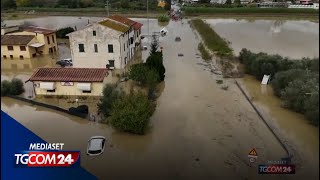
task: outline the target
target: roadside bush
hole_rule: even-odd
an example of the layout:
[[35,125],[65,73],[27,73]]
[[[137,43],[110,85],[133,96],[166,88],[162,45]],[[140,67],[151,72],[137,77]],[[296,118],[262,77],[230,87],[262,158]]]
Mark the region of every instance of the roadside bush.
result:
[[319,58],[309,59],[310,58],[305,58],[294,60],[282,57],[278,55],[269,55],[265,53],[252,53],[246,49],[242,49],[239,56],[239,61],[245,65],[246,73],[253,75],[259,80],[261,80],[264,74],[271,74],[271,82],[275,95],[280,97],[283,101],[283,105],[287,108],[305,115],[306,119],[315,125],[319,126],[319,100],[314,98],[319,98]]
[[14,78],[14,79],[11,80],[11,82],[6,80],[2,81],[1,84],[1,96],[12,95],[19,95],[25,92],[23,85],[23,82],[19,79]]
[[143,85],[147,85],[149,87],[153,88],[159,80],[159,76],[158,72],[154,69],[151,68],[145,64],[141,63],[143,64],[135,64],[130,67],[129,74],[129,78],[135,81],[139,82]]
[[170,18],[166,15],[161,15],[159,16],[158,17],[158,21],[161,22],[169,22]]
[[62,28],[58,30],[57,30],[56,34],[57,38],[67,39],[68,37],[65,35],[72,32],[74,32],[74,29],[71,27],[65,27],[67,28]]
[[120,93],[115,90],[115,85],[111,85],[108,84],[104,87],[103,91],[103,95],[101,99],[100,97],[100,102],[97,104],[98,108],[98,112],[101,113],[106,117],[110,116],[111,109],[112,107],[112,103],[118,98],[119,94]]
[[110,124],[117,129],[122,131],[129,132],[136,134],[144,134],[148,126],[151,116],[153,112],[153,106],[146,96],[141,93],[136,94],[132,93],[127,95],[123,94],[118,98],[115,101],[112,106]]
[[289,83],[293,81],[298,77],[303,78],[301,77],[305,75],[305,71],[300,69],[290,69],[292,70],[282,71],[280,72],[275,75],[271,82],[271,84],[273,88],[275,95],[279,96],[281,95],[281,91],[286,87],[287,87]]

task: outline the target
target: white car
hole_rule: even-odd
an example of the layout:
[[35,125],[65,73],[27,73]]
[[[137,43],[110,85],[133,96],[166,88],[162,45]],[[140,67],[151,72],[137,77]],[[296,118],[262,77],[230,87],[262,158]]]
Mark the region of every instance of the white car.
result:
[[105,137],[101,136],[94,136],[89,139],[91,140],[88,140],[87,153],[87,155],[92,156],[96,156],[102,154],[104,152],[105,142],[106,141]]

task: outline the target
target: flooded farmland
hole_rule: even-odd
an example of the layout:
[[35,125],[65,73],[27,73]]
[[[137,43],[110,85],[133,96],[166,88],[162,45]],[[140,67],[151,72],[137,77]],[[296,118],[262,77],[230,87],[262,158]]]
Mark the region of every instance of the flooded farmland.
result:
[[[308,166],[298,169],[296,176],[258,176],[257,171],[257,164],[265,164],[269,160],[279,160],[287,155],[277,140],[266,127],[235,85],[232,80],[226,80],[229,88],[226,92],[216,83],[215,78],[203,65],[198,64],[204,62],[197,57],[198,39],[190,28],[186,20],[182,22],[171,22],[166,26],[169,32],[168,36],[160,38],[160,44],[163,48],[166,77],[163,86],[163,91],[157,102],[157,108],[151,120],[152,126],[147,134],[143,136],[137,136],[115,131],[108,125],[88,121],[72,116],[7,98],[1,99],[1,109],[7,113],[48,142],[64,142],[66,149],[85,152],[88,138],[95,135],[104,135],[107,139],[106,153],[97,157],[89,157],[82,153],[81,158],[81,165],[100,179],[127,179],[131,177],[138,179],[256,179],[301,179],[302,175],[306,179],[318,179],[319,175],[317,169]],[[308,146],[309,159],[317,156],[312,156],[315,152],[312,144],[319,141],[315,130],[302,121],[298,123],[291,123],[291,127],[283,130],[289,136],[299,136],[300,146]],[[56,27],[48,27],[49,21],[42,18],[29,20],[37,25],[52,28],[57,28],[76,24],[80,27],[85,27],[88,18],[66,17],[50,17]],[[9,69],[2,69],[1,79],[19,76],[26,78],[34,72],[31,67],[24,76],[24,71],[13,71]],[[256,148],[259,155],[256,164],[250,164],[248,160],[247,155],[251,148]],[[151,19],[149,33],[158,32],[161,28],[156,20]],[[146,19],[134,19],[144,24],[142,34],[147,34]],[[313,135],[308,136],[294,132],[303,127],[304,131]],[[269,111],[269,115],[277,119],[283,117]],[[52,61],[48,60],[38,66],[49,66]],[[176,36],[181,36],[181,42],[173,41]],[[144,51],[142,56],[145,60],[148,52]],[[247,88],[254,89],[248,83]],[[178,58],[178,53],[185,54]],[[1,60],[1,65],[7,63]],[[288,123],[282,120],[283,125]],[[281,124],[281,119],[276,121]],[[147,40],[144,44],[149,45]]]
[[230,46],[234,51],[236,55],[240,52],[242,48],[246,48],[256,53],[261,52],[272,54],[278,54],[282,56],[287,56],[293,58],[312,57],[319,57],[319,23],[301,20],[301,21],[271,20],[247,20],[225,19],[207,19],[206,22],[210,24],[219,35],[231,42]]

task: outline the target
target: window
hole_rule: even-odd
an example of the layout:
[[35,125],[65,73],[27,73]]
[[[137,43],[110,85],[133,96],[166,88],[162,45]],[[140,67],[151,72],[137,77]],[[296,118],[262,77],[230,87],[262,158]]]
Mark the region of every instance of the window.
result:
[[85,52],[84,48],[84,44],[79,44],[79,52]]
[[108,51],[109,53],[113,53],[113,45],[112,44],[108,44]]
[[8,57],[5,55],[3,55],[3,58],[6,59]]
[[91,90],[83,90],[82,93],[91,93]]
[[124,44],[124,52],[125,50],[125,42]]
[[52,35],[52,42],[55,43],[54,35]]
[[55,92],[55,89],[51,90],[47,90],[47,92]]
[[133,40],[134,40],[132,36],[130,39],[130,42],[131,40],[130,44],[133,44]]
[[96,31],[93,31],[93,36],[96,36]]
[[20,51],[26,51],[26,47],[24,46],[20,46]]
[[109,60],[109,67],[114,67],[114,60]]
[[13,59],[13,55],[10,55],[10,58]]
[[97,44],[94,44],[94,52],[98,53],[96,52],[98,52],[98,48]]
[[8,50],[9,51],[13,51],[13,46],[7,46]]
[[49,45],[50,44],[50,40],[48,35],[47,37],[47,41]]
[[23,58],[23,56],[21,54],[20,57],[21,61]]

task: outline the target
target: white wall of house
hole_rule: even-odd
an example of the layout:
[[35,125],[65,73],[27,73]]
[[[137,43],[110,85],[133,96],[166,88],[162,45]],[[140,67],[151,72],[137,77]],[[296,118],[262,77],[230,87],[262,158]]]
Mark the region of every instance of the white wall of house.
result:
[[[123,37],[121,36],[123,33],[112,29],[102,25],[95,23],[89,27],[69,34],[70,47],[73,60],[73,66],[76,68],[105,68],[108,63],[109,65],[109,60],[114,60],[114,65],[116,69],[123,68],[121,61],[122,61],[121,50],[121,43],[123,47]],[[84,44],[84,52],[79,52],[79,44]],[[108,52],[108,45],[113,45],[113,53]],[[92,35],[94,30],[96,32],[96,36]],[[97,52],[95,52],[95,43],[97,46]]]
[[[91,82],[93,83],[87,82],[91,84],[91,91],[89,94],[88,92],[86,93],[81,90],[78,87],[78,83],[80,82],[74,82],[68,83],[72,85],[65,86],[64,83],[65,82],[53,82],[55,91],[54,92],[50,92],[46,89],[40,87],[40,83],[42,83],[44,82],[39,81],[32,82],[35,84],[35,91],[36,95],[62,95],[71,96],[75,95],[80,96],[102,96],[103,94],[103,89],[105,82],[107,78],[105,78],[104,82]],[[45,82],[44,83],[48,83],[49,82]]]

